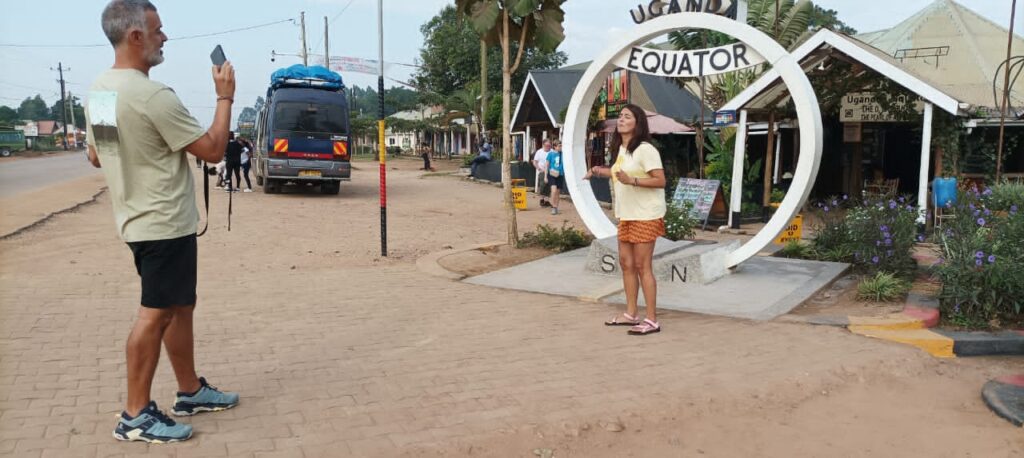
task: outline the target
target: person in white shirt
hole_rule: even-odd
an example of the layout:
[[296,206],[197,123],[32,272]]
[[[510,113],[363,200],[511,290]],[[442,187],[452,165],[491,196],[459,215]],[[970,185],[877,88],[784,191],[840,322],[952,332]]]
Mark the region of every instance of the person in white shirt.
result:
[[541,207],[551,206],[550,202],[544,197],[544,192],[547,186],[547,171],[548,167],[547,158],[548,154],[552,151],[550,140],[545,139],[542,144],[542,148],[537,150],[533,157],[532,164],[537,171],[537,182],[540,183],[537,189],[541,194],[540,203]]

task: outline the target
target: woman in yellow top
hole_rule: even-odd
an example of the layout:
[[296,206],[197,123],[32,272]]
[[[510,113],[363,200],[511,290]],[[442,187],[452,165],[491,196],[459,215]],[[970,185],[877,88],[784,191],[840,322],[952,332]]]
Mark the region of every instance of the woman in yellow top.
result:
[[[618,233],[619,259],[627,301],[626,311],[608,320],[605,324],[611,326],[631,326],[630,334],[643,335],[659,332],[660,328],[656,314],[657,287],[652,265],[653,252],[657,238],[666,234],[664,216],[666,211],[665,188],[666,180],[659,151],[651,144],[651,138],[645,111],[637,105],[625,105],[619,116],[616,131],[611,140],[610,149],[616,156],[612,168],[593,166],[584,178],[588,180],[591,176],[614,177],[614,214],[619,220]],[[642,285],[646,307],[646,318],[640,321],[638,311],[638,296]]]

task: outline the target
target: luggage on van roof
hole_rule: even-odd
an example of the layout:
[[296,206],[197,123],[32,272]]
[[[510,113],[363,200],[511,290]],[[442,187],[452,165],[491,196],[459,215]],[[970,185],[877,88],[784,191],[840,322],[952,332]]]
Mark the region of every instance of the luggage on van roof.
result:
[[345,88],[341,75],[322,66],[305,66],[300,64],[296,64],[286,68],[282,68],[274,72],[271,76],[271,87],[275,89],[283,87],[304,87],[319,88],[333,90],[339,90]]

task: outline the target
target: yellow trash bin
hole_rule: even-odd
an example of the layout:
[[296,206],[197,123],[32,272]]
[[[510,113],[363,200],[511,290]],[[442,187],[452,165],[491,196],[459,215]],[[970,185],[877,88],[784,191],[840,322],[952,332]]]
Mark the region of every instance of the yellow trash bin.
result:
[[527,209],[527,196],[526,179],[511,179],[512,188],[512,192],[514,207],[519,210],[523,210]]

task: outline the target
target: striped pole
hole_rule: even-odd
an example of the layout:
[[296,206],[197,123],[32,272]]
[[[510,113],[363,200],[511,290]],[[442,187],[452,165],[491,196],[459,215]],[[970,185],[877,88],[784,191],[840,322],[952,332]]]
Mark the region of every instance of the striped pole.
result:
[[385,128],[384,95],[384,69],[383,46],[383,0],[378,0],[378,34],[379,56],[378,67],[379,71],[378,84],[379,113],[378,124],[379,158],[379,167],[380,183],[379,187],[381,227],[381,257],[387,257],[387,223],[386,164]]

